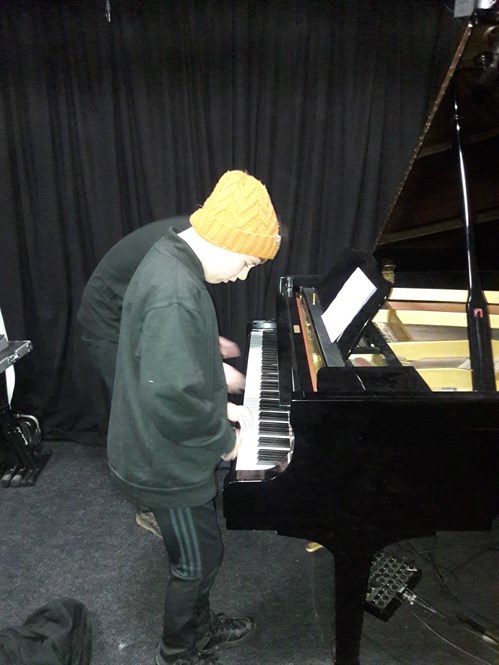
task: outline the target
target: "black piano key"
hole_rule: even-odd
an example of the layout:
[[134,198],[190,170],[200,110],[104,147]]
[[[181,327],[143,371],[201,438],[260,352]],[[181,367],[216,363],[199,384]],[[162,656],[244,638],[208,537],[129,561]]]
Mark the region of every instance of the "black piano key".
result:
[[257,421],[260,427],[261,424],[270,427],[275,426],[279,430],[283,427],[289,428],[290,426],[288,414],[282,414],[278,412],[263,417],[260,412],[259,418]]
[[290,437],[284,437],[280,438],[259,436],[258,441],[258,450],[268,449],[281,450],[285,450],[289,451],[291,447],[290,444]]
[[259,400],[259,407],[258,412],[263,415],[264,415],[267,410],[271,414],[276,412],[281,413],[286,412],[286,407],[281,406],[279,399],[277,397],[269,399],[268,398]]
[[268,391],[263,391],[260,393],[260,397],[263,401],[263,399],[273,399],[277,401],[278,403],[279,399],[279,394],[276,390],[276,392]]
[[[277,419],[282,421],[283,417],[289,418],[289,410],[285,407],[281,406],[279,400],[275,400],[275,401],[264,406],[260,405],[258,412],[261,419],[271,419],[277,415]],[[269,399],[264,401],[269,402]]]
[[267,439],[262,438],[263,435],[259,435],[258,449],[267,449],[290,450],[290,440],[289,436],[275,437],[270,437]]
[[278,390],[278,381],[277,379],[273,380],[270,380],[266,378],[265,379],[261,381],[260,386],[261,390],[265,390],[266,389],[271,390],[273,391]]
[[278,460],[285,459],[289,452],[289,451],[277,449],[258,449],[257,459],[263,460],[265,459],[269,460],[270,459],[276,459]]
[[266,398],[259,401],[260,410],[267,408],[275,408],[280,406],[280,404],[279,399],[270,399]]
[[259,413],[260,419],[263,420],[286,422],[289,422],[289,412],[283,408],[277,408],[275,409],[261,409]]
[[289,434],[289,427],[286,423],[282,422],[264,421],[260,421],[259,426],[259,432],[263,434],[266,433],[270,434],[274,433],[279,434]]
[[276,451],[260,451],[258,455],[258,462],[265,464],[278,464],[286,459],[287,453],[276,453]]

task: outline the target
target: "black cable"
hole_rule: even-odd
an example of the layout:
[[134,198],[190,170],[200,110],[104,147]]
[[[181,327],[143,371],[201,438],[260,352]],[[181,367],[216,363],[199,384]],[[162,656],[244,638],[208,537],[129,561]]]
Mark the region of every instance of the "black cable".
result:
[[497,545],[493,544],[473,554],[455,569],[449,567],[436,561],[436,551],[437,547],[436,536],[433,536],[433,551],[428,551],[427,555],[418,551],[414,545],[409,541],[405,541],[406,548],[402,543],[397,544],[406,554],[408,546],[413,556],[416,555],[425,561],[431,564],[434,575],[441,588],[451,600],[460,605],[482,621],[499,629],[499,624],[490,617],[481,613],[474,608],[470,606],[450,588],[443,576],[441,571],[445,570],[448,576],[454,577],[456,583],[459,585],[461,581],[455,571],[463,568],[468,565],[471,561],[489,551],[498,551]]
[[[448,570],[451,575],[455,578],[457,584],[459,585],[461,581],[455,571],[458,570],[469,564],[476,557],[473,556],[453,570],[436,563],[436,557],[432,556],[432,567],[436,578],[441,588],[448,596],[452,600],[474,614],[478,618],[487,623],[499,628],[499,625],[492,618],[481,613],[473,607],[468,604],[455,592],[451,589],[446,580],[442,575],[441,568]],[[492,549],[488,548],[479,553],[479,556]]]
[[485,665],[494,665],[494,664],[471,653],[463,649],[451,641],[446,638],[421,618],[415,611],[411,609],[411,611],[413,614],[423,625],[440,639],[452,647],[464,654]]
[[[408,603],[411,607],[418,606],[452,625],[464,628],[468,632],[479,638],[488,648],[492,649],[495,653],[499,653],[499,638],[487,631],[480,625],[467,617],[460,615],[453,616],[446,614],[423,599],[415,594],[411,589],[406,588],[397,593],[401,601]],[[482,663],[486,665],[493,665],[493,664],[463,649],[453,642],[446,638],[435,629],[427,623],[413,610],[411,610],[418,620],[441,639],[454,648]]]

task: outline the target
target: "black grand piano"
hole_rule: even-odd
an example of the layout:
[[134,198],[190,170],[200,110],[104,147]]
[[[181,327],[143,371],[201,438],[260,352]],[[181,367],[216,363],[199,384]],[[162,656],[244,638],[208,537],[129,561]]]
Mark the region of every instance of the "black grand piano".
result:
[[382,304],[363,321],[364,309],[353,320],[358,329],[332,343],[321,316],[331,283],[317,277],[281,277],[275,321],[254,321],[250,326],[246,392],[244,402],[255,414],[255,431],[227,475],[222,496],[227,529],[270,529],[280,534],[319,542],[335,556],[336,665],[358,665],[364,603],[373,555],[391,542],[434,534],[437,530],[489,530],[499,508],[499,162],[499,24],[496,12],[487,20],[469,20],[373,253],[384,279],[379,282]]

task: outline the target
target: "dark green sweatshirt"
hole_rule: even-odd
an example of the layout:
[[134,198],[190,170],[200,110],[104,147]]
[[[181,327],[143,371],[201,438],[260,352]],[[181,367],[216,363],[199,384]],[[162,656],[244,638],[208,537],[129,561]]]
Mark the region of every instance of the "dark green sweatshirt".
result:
[[108,438],[108,457],[111,471],[131,501],[144,506],[157,507],[197,506],[216,495],[215,468],[222,454],[231,451],[236,440],[227,418],[227,393],[219,346],[217,322],[211,297],[207,289],[201,264],[188,245],[171,229],[147,254],[133,276],[124,298],[115,381]]

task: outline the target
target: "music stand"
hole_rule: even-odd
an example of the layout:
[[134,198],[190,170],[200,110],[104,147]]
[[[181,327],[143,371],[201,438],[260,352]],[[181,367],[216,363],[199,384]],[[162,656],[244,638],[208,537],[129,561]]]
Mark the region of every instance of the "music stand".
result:
[[337,356],[336,360],[332,358],[332,365],[344,365],[359,341],[365,327],[386,300],[392,287],[391,283],[383,277],[374,258],[370,254],[351,249],[345,249],[338,262],[320,282],[316,288],[303,288],[302,291],[306,299],[309,311],[315,326],[316,330],[323,331],[322,338],[329,339],[322,318],[324,313],[356,272],[360,272],[372,286],[372,292],[359,309],[355,312],[338,339],[331,340],[329,352],[325,344],[322,349],[325,358],[332,354]]
[[[52,453],[41,452],[41,435],[39,431],[34,430],[35,436],[31,436],[31,429],[27,422],[27,417],[19,416],[11,412],[7,389],[6,370],[33,349],[30,340],[16,341],[8,341],[4,335],[0,335],[0,442],[6,450],[7,458],[0,467],[0,487],[32,486]],[[25,418],[24,428],[22,418]]]

